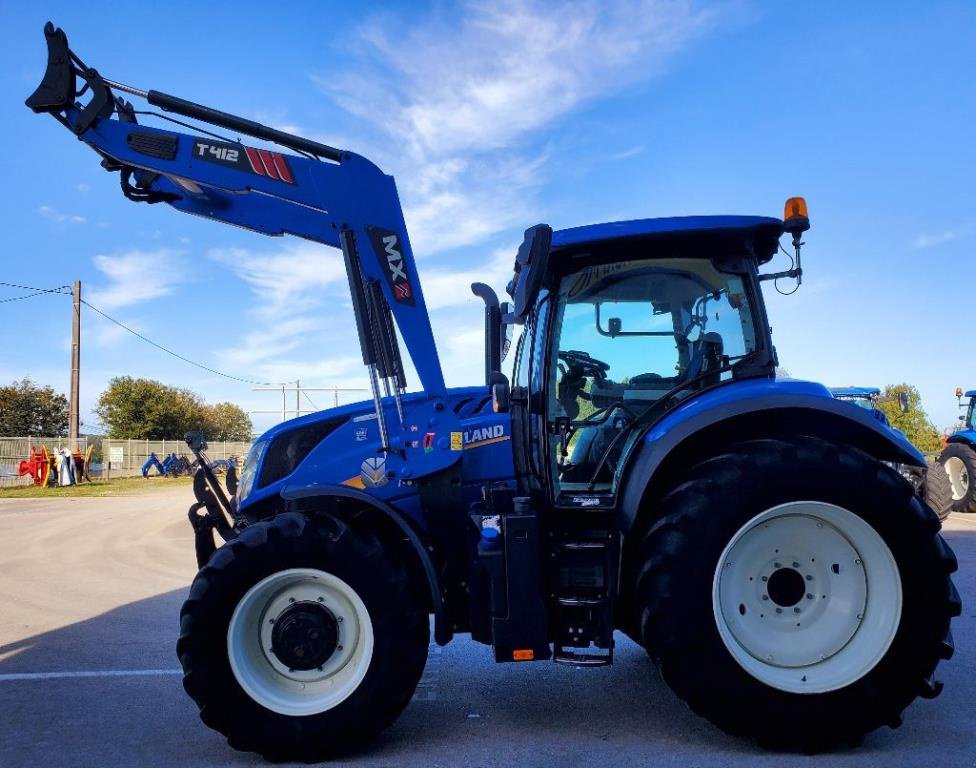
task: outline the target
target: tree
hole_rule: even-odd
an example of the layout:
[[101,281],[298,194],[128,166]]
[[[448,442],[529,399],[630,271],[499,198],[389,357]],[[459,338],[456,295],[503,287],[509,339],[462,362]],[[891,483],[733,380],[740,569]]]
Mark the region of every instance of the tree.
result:
[[111,438],[124,439],[161,439],[180,438],[188,430],[204,428],[203,400],[189,390],[170,387],[154,380],[123,376],[111,379],[108,387],[100,396],[95,412],[106,427]]
[[56,392],[51,386],[37,386],[27,377],[19,381],[15,381],[9,386],[0,387],[0,435],[9,436],[26,436],[31,435],[57,437],[68,435],[68,401],[64,395]]
[[204,407],[205,432],[208,440],[251,441],[253,426],[250,418],[245,411],[238,406],[229,402],[224,402]]
[[[915,386],[904,383],[895,385],[886,385],[882,395],[876,400],[876,407],[884,412],[892,426],[902,431],[911,442],[922,452],[935,452],[941,448],[941,435],[922,407],[920,394]],[[908,397],[908,408],[906,412],[902,412],[899,396],[903,391]]]
[[108,430],[109,437],[119,439],[180,439],[188,430],[204,430],[209,440],[250,440],[252,428],[250,419],[242,409],[228,401],[209,407],[200,396],[187,389],[170,387],[155,380],[124,376],[111,379],[107,388],[101,395],[95,411]]

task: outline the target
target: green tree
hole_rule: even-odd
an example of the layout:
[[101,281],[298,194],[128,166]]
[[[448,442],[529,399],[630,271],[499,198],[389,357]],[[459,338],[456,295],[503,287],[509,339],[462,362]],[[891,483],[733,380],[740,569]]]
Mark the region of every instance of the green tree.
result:
[[19,381],[15,381],[9,386],[0,387],[0,436],[66,436],[68,432],[68,403],[66,397],[49,386],[37,386],[27,377]]
[[111,379],[108,387],[100,396],[95,412],[108,430],[109,437],[119,439],[168,439],[182,437],[187,430],[205,428],[204,404],[201,398],[189,390],[170,387],[155,380],[124,376]]
[[211,440],[248,441],[252,438],[253,426],[251,420],[245,411],[235,404],[228,402],[223,402],[212,405],[204,406],[204,427],[207,438]]
[[[906,436],[921,452],[934,452],[941,448],[941,435],[922,407],[920,394],[915,386],[904,383],[894,385],[887,385],[882,394],[876,401],[876,407],[884,412],[892,426],[904,432]],[[908,409],[903,413],[899,397],[900,393],[906,393],[908,401]]]

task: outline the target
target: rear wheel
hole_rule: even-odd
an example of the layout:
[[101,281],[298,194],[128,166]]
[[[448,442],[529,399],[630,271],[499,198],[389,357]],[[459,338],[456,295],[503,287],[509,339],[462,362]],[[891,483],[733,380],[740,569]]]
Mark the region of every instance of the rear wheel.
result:
[[428,617],[424,600],[410,585],[406,571],[369,532],[355,529],[328,514],[310,518],[291,512],[252,526],[216,552],[195,578],[182,612],[178,653],[184,672],[184,687],[198,705],[203,722],[224,734],[233,748],[260,753],[272,760],[318,760],[354,749],[390,724],[408,703],[425,666],[429,640]]
[[945,520],[952,510],[954,502],[951,483],[948,473],[940,463],[936,462],[926,469],[924,483],[924,495],[926,503],[935,511],[940,520]]
[[951,442],[943,451],[939,458],[937,463],[943,467],[949,478],[953,502],[952,511],[969,513],[976,512],[976,451],[966,445]]
[[636,584],[642,640],[671,688],[696,711],[730,733],[753,736],[766,745],[811,750],[858,742],[866,733],[882,725],[898,726],[902,710],[918,695],[935,695],[940,687],[931,677],[938,662],[952,654],[949,619],[959,613],[959,598],[949,578],[957,561],[938,533],[939,521],[915,496],[910,485],[894,471],[857,450],[810,438],[749,441],[692,469],[689,479],[660,500],[663,517],[650,529],[641,545],[642,562]]

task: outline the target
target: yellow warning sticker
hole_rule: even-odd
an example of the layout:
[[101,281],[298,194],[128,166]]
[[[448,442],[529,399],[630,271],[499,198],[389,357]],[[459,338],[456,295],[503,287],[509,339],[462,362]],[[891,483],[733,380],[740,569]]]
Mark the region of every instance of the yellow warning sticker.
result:
[[450,433],[450,447],[451,451],[461,451],[463,448],[463,433],[459,431]]

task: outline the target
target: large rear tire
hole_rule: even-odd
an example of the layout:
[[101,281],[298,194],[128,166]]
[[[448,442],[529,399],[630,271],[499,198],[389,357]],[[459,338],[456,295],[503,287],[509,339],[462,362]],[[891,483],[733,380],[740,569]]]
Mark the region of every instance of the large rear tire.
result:
[[944,466],[936,462],[926,469],[924,483],[924,495],[925,501],[939,517],[940,521],[944,521],[953,509],[954,502],[950,477]]
[[959,443],[949,443],[939,457],[937,464],[943,467],[949,478],[953,502],[951,510],[964,513],[976,513],[976,452],[969,446]]
[[729,733],[754,737],[766,746],[813,751],[858,743],[863,735],[883,725],[898,727],[904,708],[919,695],[935,696],[941,687],[932,677],[938,662],[954,652],[948,623],[960,610],[960,601],[948,575],[958,567],[954,556],[939,534],[940,522],[895,471],[855,449],[812,438],[748,441],[693,468],[687,479],[660,500],[661,517],[643,538],[635,590],[642,640],[670,687],[696,711]]
[[181,613],[181,635],[176,649],[184,671],[183,686],[199,707],[202,722],[225,735],[235,749],[258,752],[270,760],[314,761],[341,754],[361,745],[393,722],[409,701],[425,666],[429,641],[429,621],[422,595],[409,583],[406,570],[370,532],[355,529],[333,516],[287,513],[247,528],[240,536],[218,549],[195,578]]

